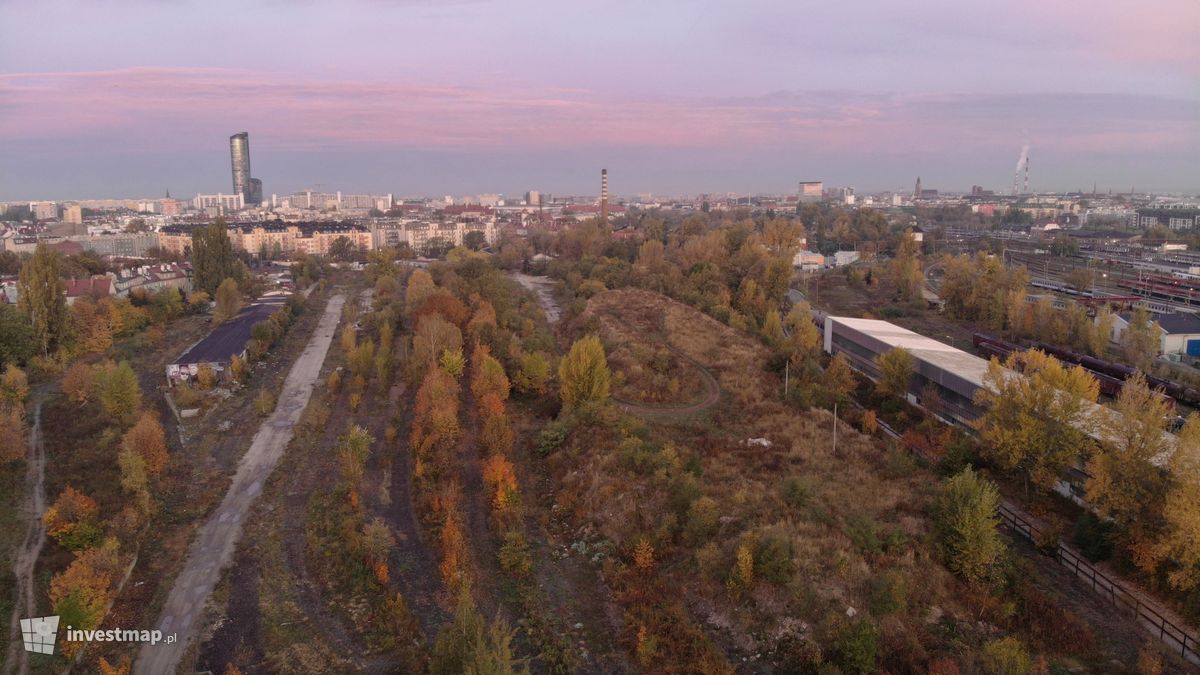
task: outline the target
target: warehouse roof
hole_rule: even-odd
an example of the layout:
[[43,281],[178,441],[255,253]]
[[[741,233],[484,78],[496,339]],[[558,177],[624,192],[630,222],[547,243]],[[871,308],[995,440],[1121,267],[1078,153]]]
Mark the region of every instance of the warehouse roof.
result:
[[272,313],[280,308],[280,303],[255,303],[246,307],[234,318],[217,326],[204,338],[192,346],[171,365],[187,365],[205,363],[222,363],[231,359],[233,355],[243,353],[251,337],[251,329],[256,323],[268,319]]
[[982,358],[886,321],[845,317],[828,317],[833,320],[872,337],[892,347],[902,347],[918,359],[945,369],[979,386],[983,385],[983,378],[988,366],[988,361]]

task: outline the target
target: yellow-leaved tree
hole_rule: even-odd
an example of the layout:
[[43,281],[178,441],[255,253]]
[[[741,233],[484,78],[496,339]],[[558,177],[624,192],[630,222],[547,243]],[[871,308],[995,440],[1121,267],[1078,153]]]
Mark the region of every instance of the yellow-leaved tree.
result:
[[1169,461],[1171,486],[1166,496],[1163,514],[1165,526],[1153,553],[1161,560],[1169,560],[1168,579],[1171,585],[1180,590],[1192,590],[1200,585],[1200,414],[1193,413],[1179,434],[1176,447]]
[[562,359],[559,368],[559,376],[561,384],[561,396],[564,408],[571,409],[590,402],[603,402],[609,397],[610,374],[603,346],[597,335],[589,335],[576,341],[572,346],[567,356]]
[[1031,484],[1041,491],[1049,491],[1069,466],[1083,456],[1094,422],[1091,415],[1098,393],[1098,383],[1087,371],[1078,366],[1067,368],[1055,358],[1037,350],[1012,353],[1003,365],[995,359],[991,361],[975,400],[987,409],[976,423],[985,451],[1002,470],[1025,477],[1027,494]]

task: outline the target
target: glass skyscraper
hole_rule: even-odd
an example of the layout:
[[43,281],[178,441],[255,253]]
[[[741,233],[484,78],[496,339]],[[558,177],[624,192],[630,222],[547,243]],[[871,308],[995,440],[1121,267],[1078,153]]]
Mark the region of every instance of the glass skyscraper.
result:
[[234,193],[242,195],[246,204],[257,204],[261,199],[261,195],[256,202],[251,176],[248,133],[242,132],[230,136],[230,141],[233,187]]

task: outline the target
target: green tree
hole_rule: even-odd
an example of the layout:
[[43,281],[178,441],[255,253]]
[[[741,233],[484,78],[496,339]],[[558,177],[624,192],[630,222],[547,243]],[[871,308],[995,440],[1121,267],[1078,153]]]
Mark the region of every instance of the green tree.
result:
[[241,308],[242,297],[237,282],[231,278],[226,278],[220,284],[216,293],[216,304],[213,317],[215,322],[222,323],[235,317]]
[[879,369],[879,377],[877,387],[882,394],[899,398],[903,398],[908,392],[911,381],[915,371],[915,360],[911,353],[901,347],[894,347],[877,357],[876,362]]
[[603,346],[597,335],[590,335],[575,341],[568,354],[561,362],[559,368],[559,377],[561,385],[561,396],[564,408],[571,409],[589,402],[603,402],[609,397],[610,374]]
[[212,223],[199,228],[193,233],[191,255],[194,275],[193,280],[194,288],[206,292],[211,298],[225,279],[230,278],[237,279],[236,259],[224,219],[219,218]]
[[9,364],[23,365],[39,351],[38,337],[27,314],[13,306],[0,303],[0,367]]
[[70,323],[60,271],[60,258],[58,253],[43,243],[38,243],[32,258],[21,267],[18,284],[18,308],[30,318],[38,350],[46,356],[66,342]]
[[141,395],[136,374],[126,360],[117,364],[109,363],[96,370],[95,377],[98,398],[104,413],[110,420],[122,424],[131,420],[140,406]]
[[334,239],[329,248],[329,257],[334,260],[343,261],[349,261],[353,260],[358,256],[359,250],[349,238],[343,235]]
[[932,518],[937,546],[950,570],[968,581],[977,582],[985,579],[1001,556],[1004,546],[997,529],[998,523],[996,512],[999,502],[999,494],[994,484],[978,476],[968,467],[957,475],[944,481],[932,506]]
[[976,394],[976,401],[988,409],[975,423],[986,451],[1002,470],[1021,474],[1025,477],[1027,492],[1031,483],[1043,492],[1051,489],[1066,469],[1084,455],[1093,423],[1090,413],[1098,395],[1098,382],[1082,367],[1067,368],[1056,359],[1035,349],[1010,355],[1003,365],[994,358],[990,363],[982,386]]
[[465,234],[463,242],[466,247],[474,251],[478,251],[484,248],[487,244],[485,235],[482,231],[472,230]]

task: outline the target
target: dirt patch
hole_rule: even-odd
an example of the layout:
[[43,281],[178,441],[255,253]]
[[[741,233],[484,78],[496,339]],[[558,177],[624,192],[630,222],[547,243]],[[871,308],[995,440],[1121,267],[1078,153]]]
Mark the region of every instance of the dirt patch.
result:
[[229,600],[225,610],[225,618],[216,628],[212,638],[201,647],[197,670],[221,673],[229,663],[251,664],[260,662],[263,658],[262,626],[259,611],[259,596],[258,585],[260,570],[257,559],[252,552],[243,550],[237,555],[231,568]]

